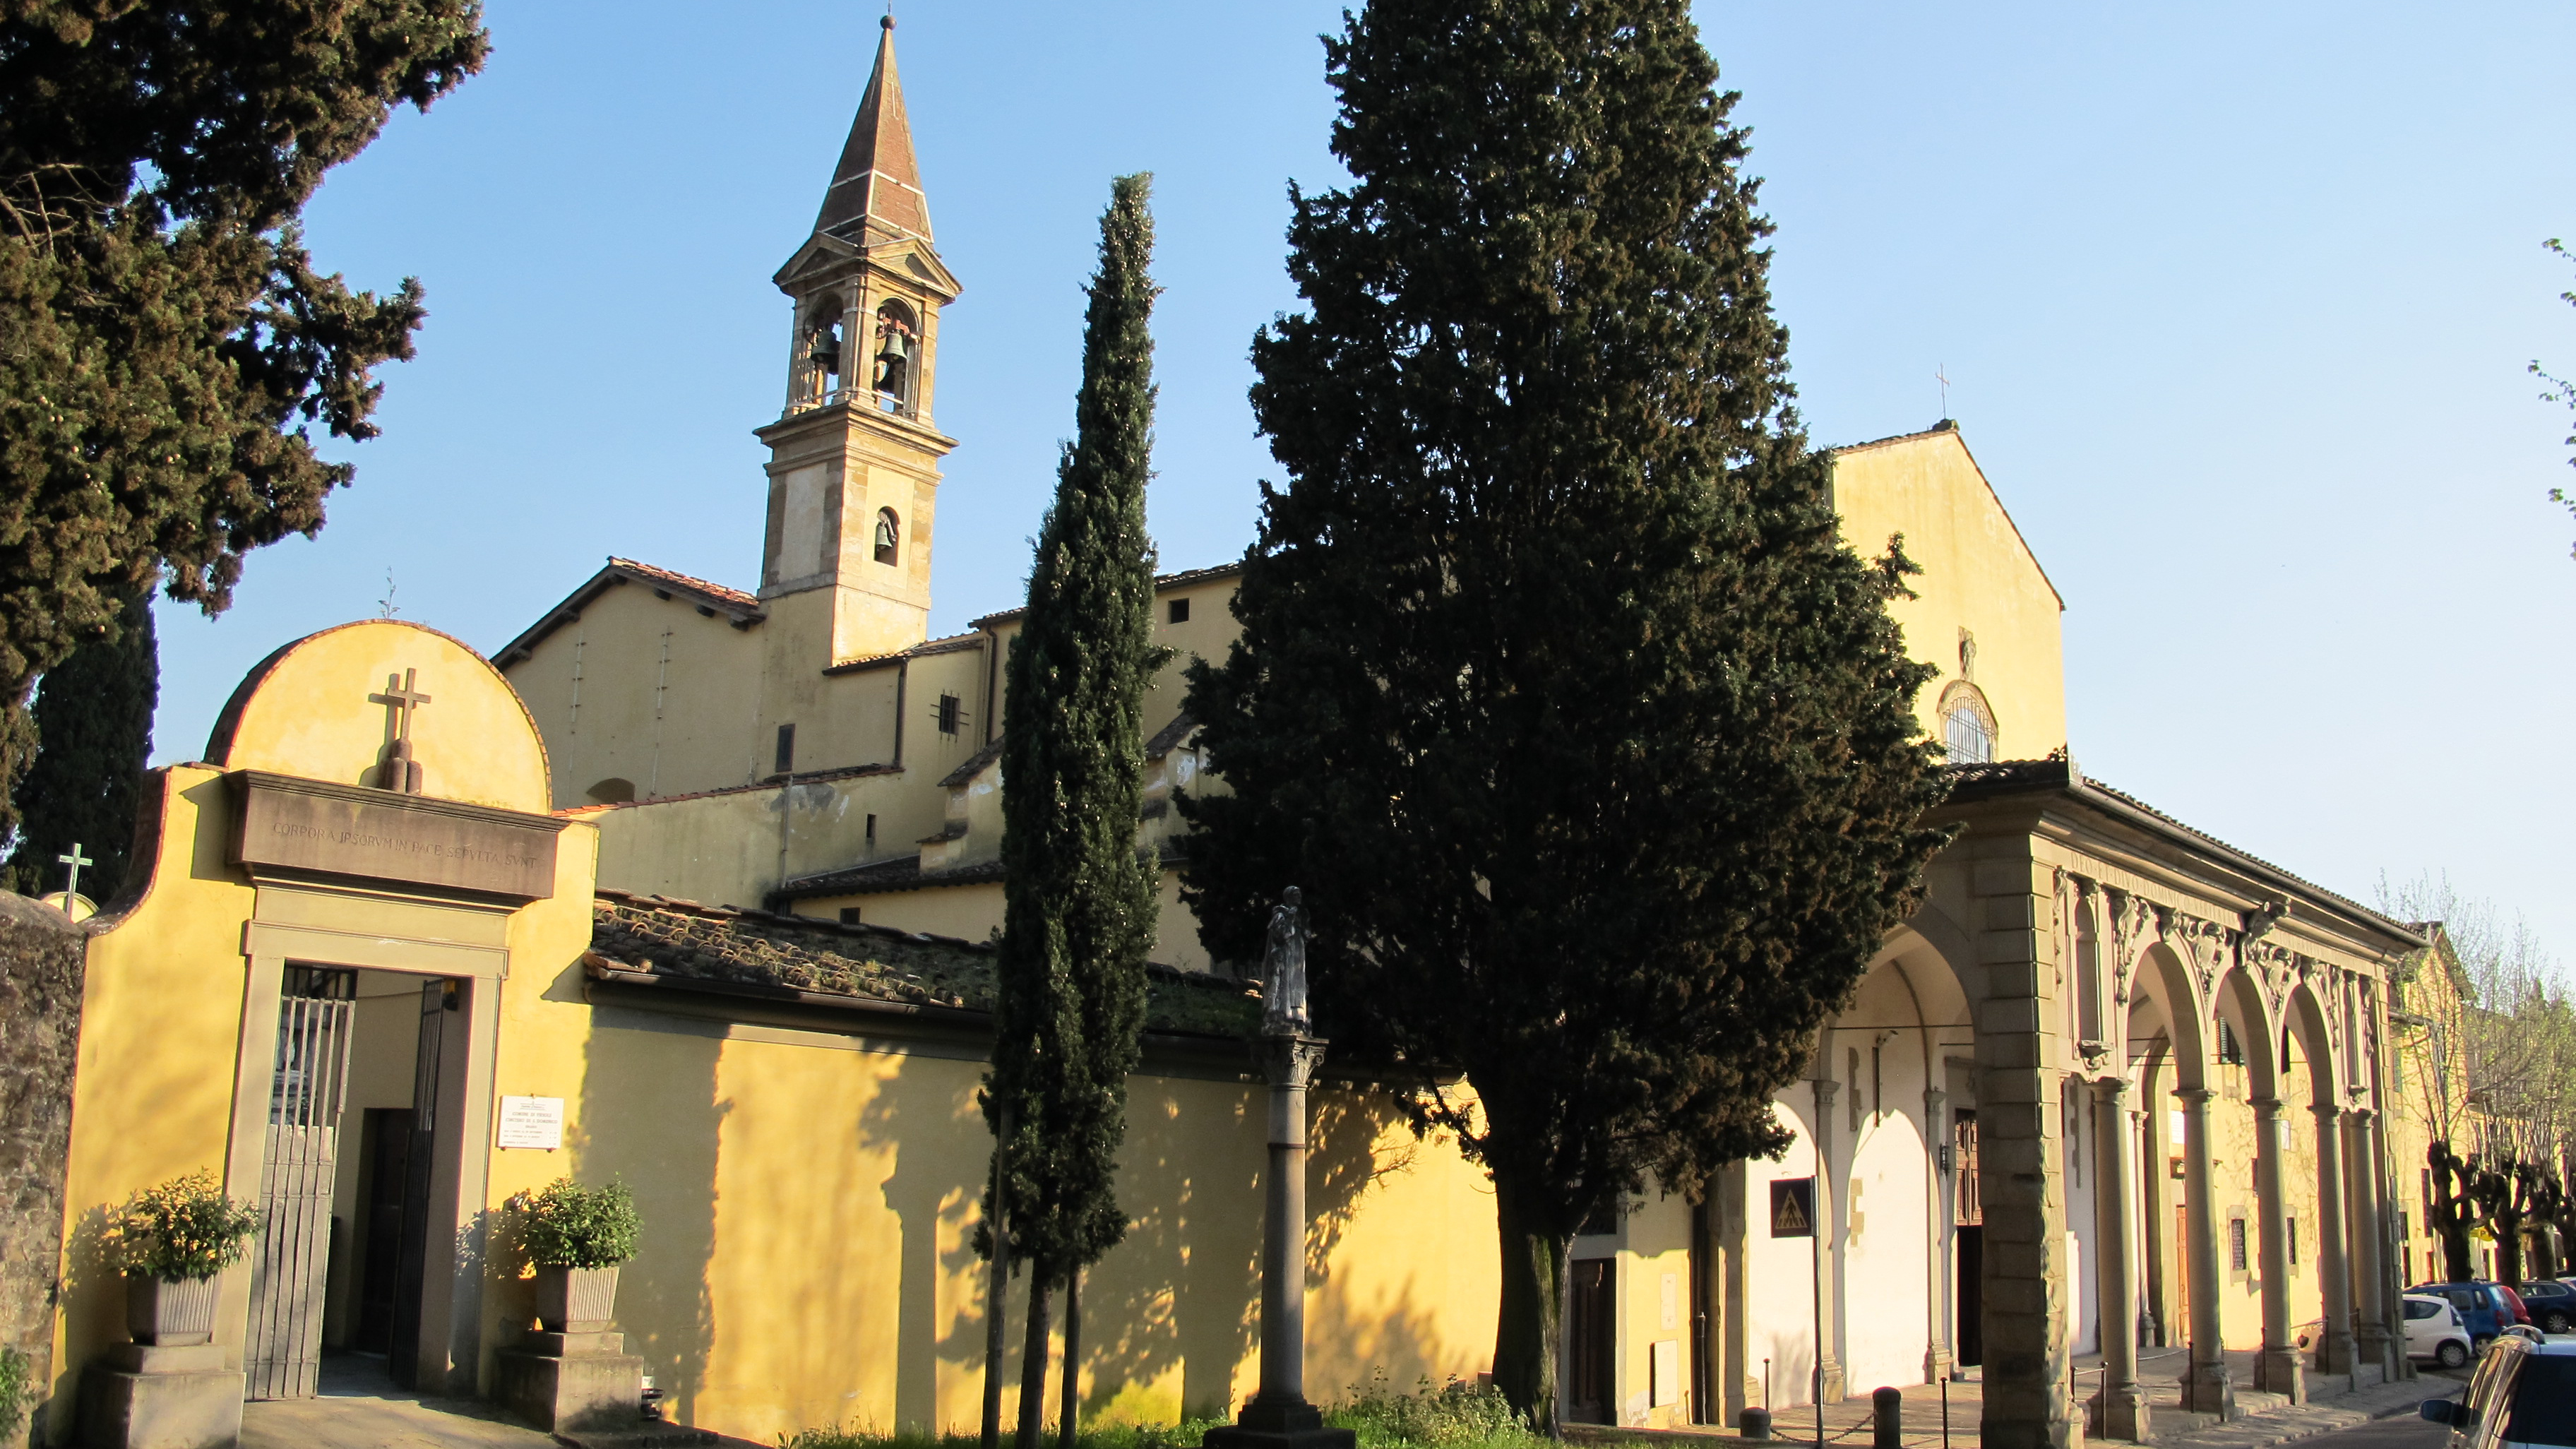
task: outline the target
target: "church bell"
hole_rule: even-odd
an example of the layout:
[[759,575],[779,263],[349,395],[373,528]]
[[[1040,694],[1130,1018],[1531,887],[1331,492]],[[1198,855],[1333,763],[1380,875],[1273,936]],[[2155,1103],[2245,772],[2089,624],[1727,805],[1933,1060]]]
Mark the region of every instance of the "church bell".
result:
[[833,329],[827,325],[814,329],[809,350],[809,361],[819,370],[828,373],[838,373],[840,353],[839,343]]

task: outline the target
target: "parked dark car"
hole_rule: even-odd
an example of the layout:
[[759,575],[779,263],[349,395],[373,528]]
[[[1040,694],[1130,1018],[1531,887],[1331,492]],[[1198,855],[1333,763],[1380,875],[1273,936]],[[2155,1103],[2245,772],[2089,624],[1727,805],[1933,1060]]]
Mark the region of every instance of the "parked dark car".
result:
[[2531,1316],[2532,1323],[2546,1333],[2559,1334],[2576,1330],[2576,1290],[2562,1280],[2532,1280],[2515,1287]]
[[2500,1284],[2497,1285],[2510,1304],[2515,1316],[2514,1321],[2526,1326],[2535,1326],[2531,1313],[2517,1290],[2512,1287]]
[[2457,1398],[2427,1398],[2419,1404],[2419,1417],[2450,1428],[2446,1449],[2536,1449],[2540,1446],[2576,1448],[2576,1343],[2538,1344],[2514,1335],[2504,1335],[2490,1346],[2464,1392]]
[[2521,1321],[2507,1290],[2492,1282],[2461,1282],[2422,1285],[2406,1290],[2410,1293],[2444,1298],[2459,1310],[2464,1326],[2475,1344],[2481,1349],[2505,1327]]

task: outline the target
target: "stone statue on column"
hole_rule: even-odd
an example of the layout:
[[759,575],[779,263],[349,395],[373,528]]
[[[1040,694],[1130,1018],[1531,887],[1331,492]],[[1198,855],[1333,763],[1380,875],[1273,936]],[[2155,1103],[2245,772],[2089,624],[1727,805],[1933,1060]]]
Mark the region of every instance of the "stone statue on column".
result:
[[1259,1390],[1243,1407],[1236,1423],[1208,1430],[1203,1449],[1355,1449],[1355,1431],[1328,1427],[1303,1392],[1303,1308],[1306,1225],[1307,1087],[1329,1043],[1311,1035],[1306,993],[1307,919],[1299,890],[1291,886],[1271,913],[1261,974],[1265,1004],[1261,1034],[1255,1046],[1269,1089],[1268,1164],[1264,1179],[1265,1195]]

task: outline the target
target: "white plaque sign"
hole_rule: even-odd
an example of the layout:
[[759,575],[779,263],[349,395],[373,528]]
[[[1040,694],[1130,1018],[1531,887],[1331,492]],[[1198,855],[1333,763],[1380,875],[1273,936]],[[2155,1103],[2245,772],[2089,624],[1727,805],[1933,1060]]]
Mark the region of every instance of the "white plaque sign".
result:
[[504,1149],[520,1148],[553,1151],[562,1147],[564,1100],[560,1098],[504,1095],[501,1100],[498,1122],[497,1147]]

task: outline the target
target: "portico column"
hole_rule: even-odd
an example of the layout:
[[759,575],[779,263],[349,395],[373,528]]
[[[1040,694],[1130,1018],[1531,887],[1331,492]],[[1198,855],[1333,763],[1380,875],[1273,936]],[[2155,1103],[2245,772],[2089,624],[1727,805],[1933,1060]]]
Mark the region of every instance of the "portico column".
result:
[[2188,1088],[2175,1093],[2184,1102],[2188,1247],[2190,1361],[2182,1388],[2184,1408],[2234,1419],[2232,1379],[2222,1351],[2217,1232],[2209,1136],[2209,1104],[2214,1093],[2205,1088]]
[[2256,1363],[2256,1387],[2285,1396],[2292,1404],[2305,1403],[2304,1364],[2290,1331],[2290,1290],[2283,1160],[2287,1153],[2287,1124],[2281,1101],[2266,1096],[2252,1102],[2256,1114],[2259,1271],[2262,1276],[2263,1347]]
[[2350,1110],[2345,1119],[2349,1193],[2349,1221],[2353,1251],[2354,1313],[2357,1363],[2378,1365],[2388,1374],[2391,1342],[2386,1324],[2380,1247],[2381,1209],[2380,1178],[2371,1124],[2375,1113],[2367,1107]]
[[2322,1288],[2323,1331],[2318,1350],[2318,1368],[2321,1373],[2350,1374],[2354,1363],[2354,1346],[2350,1264],[2347,1257],[2347,1236],[2342,1153],[2342,1109],[2328,1104],[2311,1106],[2317,1120],[2318,1220],[2317,1262]]
[[1951,1337],[1952,1320],[1948,1238],[1954,1214],[1948,1188],[1951,1174],[1940,1167],[1949,1148],[1945,1092],[1935,1086],[1925,1090],[1925,1138],[1930,1147],[1927,1164],[1927,1315],[1930,1319],[1924,1368],[1925,1383],[1937,1383],[1948,1376],[1954,1359]]
[[2116,1077],[2094,1082],[2097,1167],[2096,1185],[2097,1233],[2096,1257],[2102,1357],[2102,1432],[2106,1438],[2144,1442],[2150,1437],[2148,1403],[2137,1379],[2134,1202],[2137,1180],[2128,1106],[2129,1083]]
[[1812,1081],[1816,1111],[1815,1233],[1811,1241],[1817,1285],[1814,1309],[1817,1359],[1815,1389],[1820,1403],[1838,1402],[1844,1395],[1843,1372],[1833,1348],[1839,1337],[1840,1287],[1836,1264],[1842,1234],[1840,1213],[1832,1176],[1833,1110],[1839,1084],[1821,1075],[1830,1052],[1819,1054],[1819,1076]]

